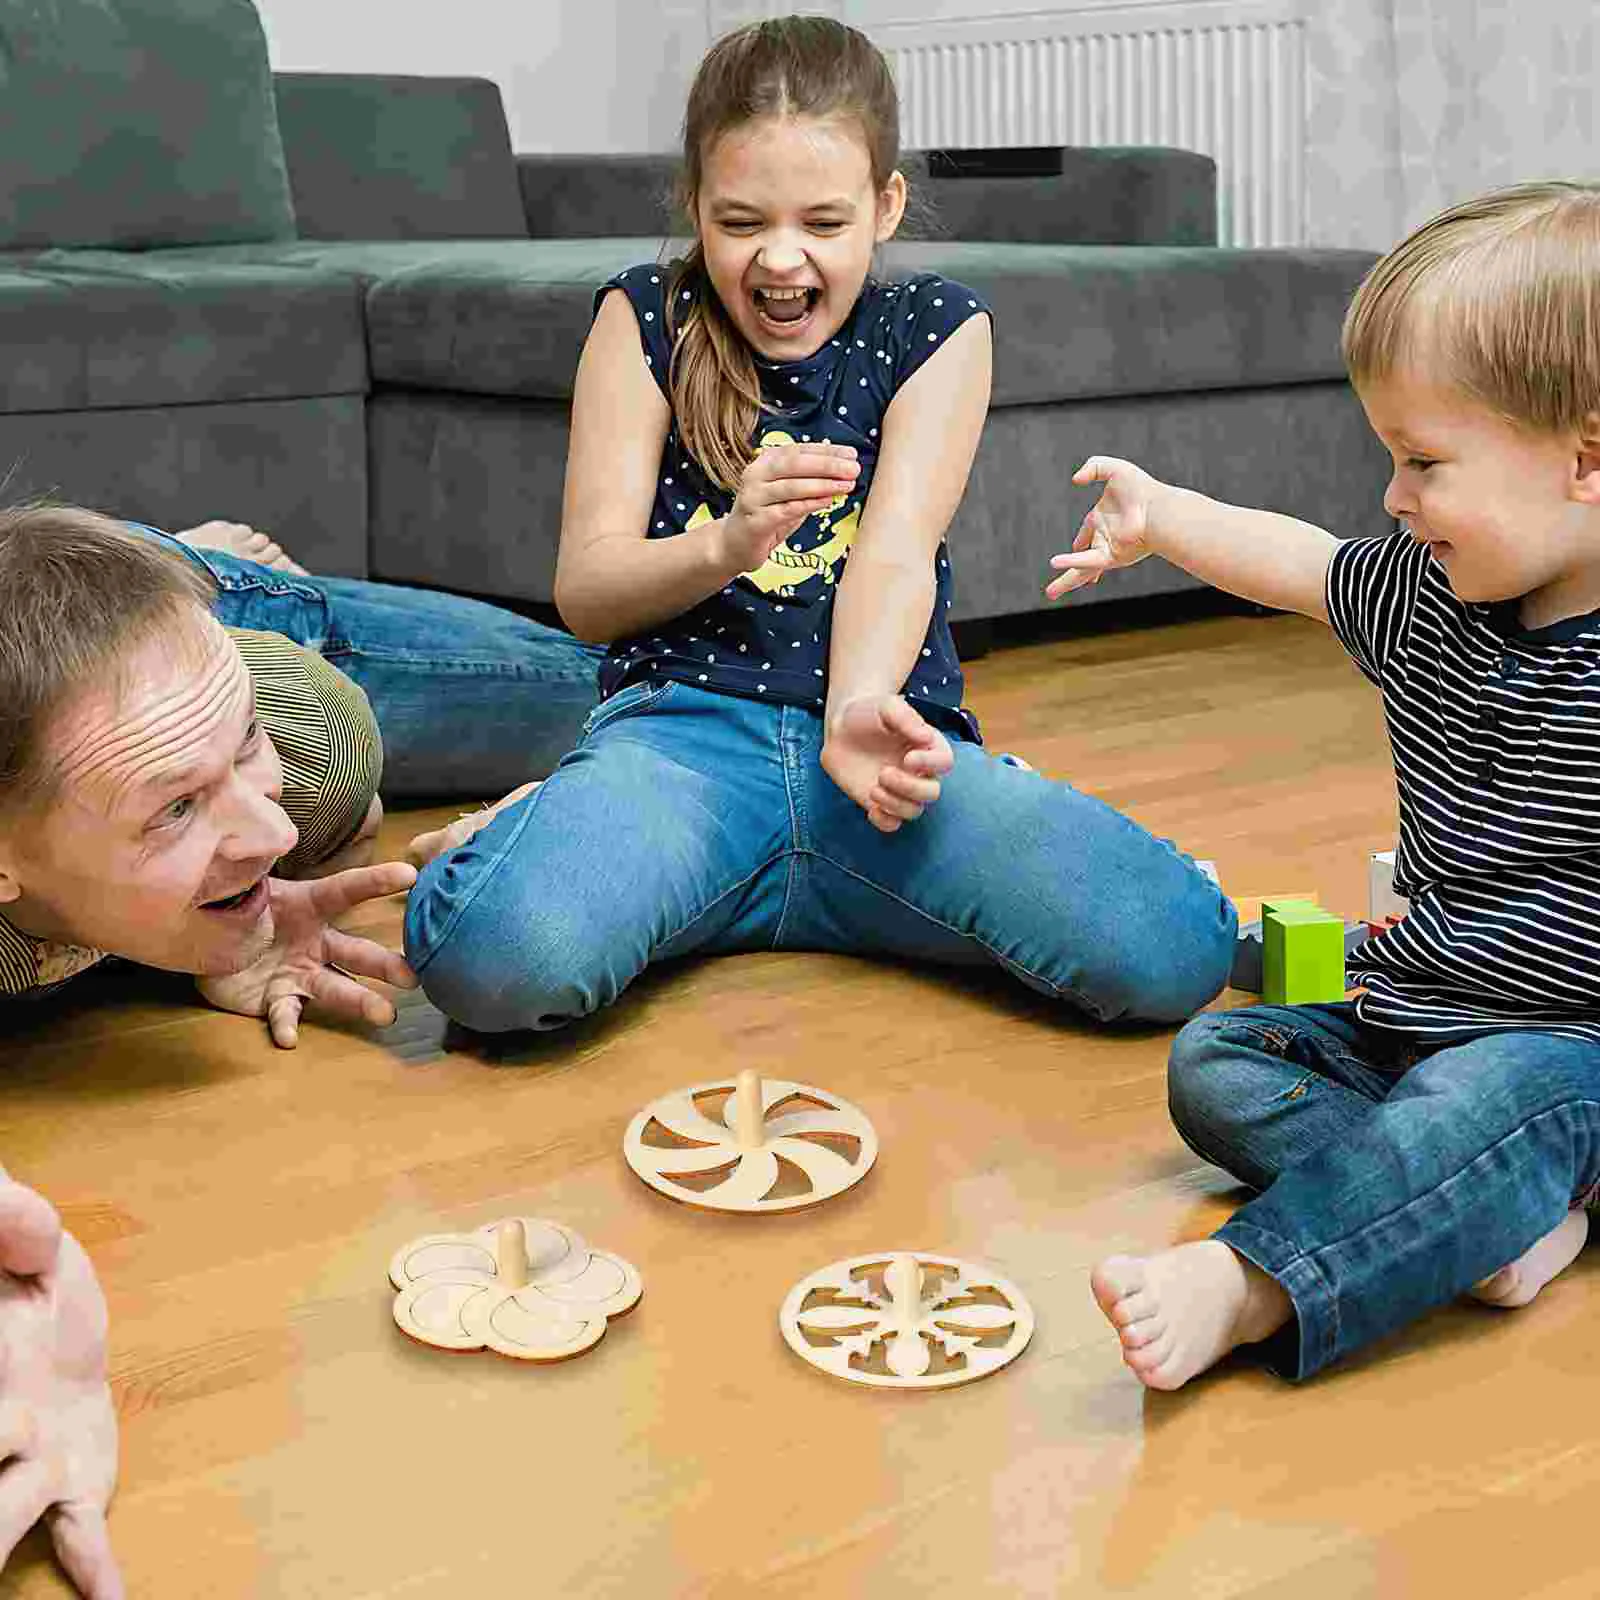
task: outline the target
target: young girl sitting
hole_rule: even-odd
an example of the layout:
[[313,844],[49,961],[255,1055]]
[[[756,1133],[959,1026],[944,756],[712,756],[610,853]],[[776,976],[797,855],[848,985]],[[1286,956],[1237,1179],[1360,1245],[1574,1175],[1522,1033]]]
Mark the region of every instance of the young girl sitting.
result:
[[1407,917],[1361,947],[1351,969],[1366,993],[1352,1004],[1253,1007],[1196,1018],[1175,1040],[1169,1075],[1173,1120],[1192,1148],[1261,1192],[1211,1238],[1144,1258],[1114,1257],[1095,1269],[1092,1287],[1135,1373],[1151,1387],[1174,1389],[1240,1344],[1269,1340],[1274,1366],[1301,1378],[1467,1290],[1501,1307],[1527,1304],[1582,1248],[1600,1165],[1600,546],[1600,187],[1548,183],[1507,190],[1458,207],[1427,224],[1376,266],[1356,296],[1345,323],[1345,356],[1370,422],[1395,461],[1384,507],[1407,526],[1391,536],[1340,543],[1316,527],[1164,486],[1128,463],[1095,457],[1076,476],[1106,486],[1048,592],[1061,593],[1153,552],[1248,598],[1325,620],[1384,698],[1401,808],[1395,887],[1410,900]]
[[578,747],[539,789],[510,799],[468,840],[454,832],[410,896],[406,951],[434,1003],[479,1030],[556,1027],[610,1003],[651,962],[691,953],[805,947],[999,968],[1096,1018],[1182,1019],[1216,993],[1228,973],[1236,924],[1231,906],[1195,864],[1098,801],[983,752],[948,629],[952,573],[942,537],[962,493],[988,405],[991,343],[987,310],[973,291],[931,273],[888,284],[869,277],[875,246],[895,233],[905,204],[895,91],[885,61],[860,33],[828,19],[786,16],[720,40],[700,66],[685,115],[684,202],[697,242],[685,261],[632,267],[603,287],[576,380],[556,600],[575,633],[610,644],[596,708]]

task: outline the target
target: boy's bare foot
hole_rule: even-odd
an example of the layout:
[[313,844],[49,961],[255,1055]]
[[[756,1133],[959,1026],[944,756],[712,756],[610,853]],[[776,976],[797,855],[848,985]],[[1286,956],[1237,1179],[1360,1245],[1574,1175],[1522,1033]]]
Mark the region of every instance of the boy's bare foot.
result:
[[1505,1308],[1517,1308],[1529,1304],[1545,1286],[1569,1266],[1582,1249],[1587,1237],[1589,1222],[1588,1212],[1580,1207],[1570,1211],[1561,1222],[1520,1257],[1474,1286],[1470,1295],[1484,1303]]
[[271,569],[295,575],[308,576],[308,570],[290,557],[270,536],[243,524],[214,520],[177,534],[179,540],[192,548],[217,550]]
[[494,804],[463,815],[445,827],[420,833],[411,840],[405,852],[405,859],[419,869],[441,854],[459,847],[479,831],[504,809],[536,791],[543,780],[535,780],[520,786]]
[[1276,1282],[1219,1240],[1209,1239],[1178,1246],[1149,1257],[1114,1256],[1097,1265],[1090,1278],[1097,1304],[1119,1333],[1125,1363],[1148,1387],[1172,1391],[1207,1369],[1239,1345],[1264,1339],[1288,1322],[1293,1307],[1286,1293]]

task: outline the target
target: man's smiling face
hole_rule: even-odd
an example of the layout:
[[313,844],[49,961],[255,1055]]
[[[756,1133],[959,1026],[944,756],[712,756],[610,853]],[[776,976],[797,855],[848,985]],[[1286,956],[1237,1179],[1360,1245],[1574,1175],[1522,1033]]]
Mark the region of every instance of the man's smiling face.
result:
[[284,777],[277,753],[257,722],[252,682],[230,637],[197,605],[177,625],[159,630],[133,648],[113,683],[94,686],[62,709],[50,731],[45,752],[52,777],[51,793],[36,809],[0,821],[0,913],[16,927],[37,936],[96,948],[156,967],[204,975],[226,974],[250,965],[269,946],[274,928],[264,878],[297,839],[295,827],[278,803]]

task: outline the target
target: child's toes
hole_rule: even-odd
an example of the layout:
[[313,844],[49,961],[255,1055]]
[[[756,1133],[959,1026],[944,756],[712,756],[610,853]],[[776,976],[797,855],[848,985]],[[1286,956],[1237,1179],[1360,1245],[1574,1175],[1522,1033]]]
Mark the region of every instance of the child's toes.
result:
[[1120,1304],[1145,1290],[1147,1283],[1145,1263],[1137,1258],[1125,1256],[1112,1256],[1096,1266],[1091,1273],[1091,1288],[1101,1309],[1112,1322],[1117,1322],[1116,1310]]
[[1166,1330],[1164,1325],[1158,1317],[1148,1315],[1118,1327],[1119,1338],[1125,1350],[1141,1350],[1161,1339]]

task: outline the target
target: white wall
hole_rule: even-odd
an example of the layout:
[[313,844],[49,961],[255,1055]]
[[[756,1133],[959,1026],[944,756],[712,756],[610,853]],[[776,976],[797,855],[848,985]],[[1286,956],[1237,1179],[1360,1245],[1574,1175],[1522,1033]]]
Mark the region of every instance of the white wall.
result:
[[708,38],[707,0],[452,0],[414,7],[389,0],[257,0],[274,66],[283,70],[477,75],[500,83],[516,149],[576,152],[658,150],[673,147],[689,78]]

